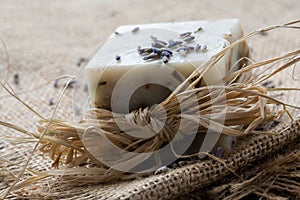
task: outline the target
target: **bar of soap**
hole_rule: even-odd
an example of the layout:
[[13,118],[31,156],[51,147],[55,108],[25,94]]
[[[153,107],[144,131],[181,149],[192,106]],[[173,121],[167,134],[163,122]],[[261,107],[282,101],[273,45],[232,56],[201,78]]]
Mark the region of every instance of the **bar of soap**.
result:
[[[203,21],[164,23],[120,26],[116,30],[104,43],[86,67],[87,77],[91,102],[91,106],[106,109],[119,113],[127,113],[137,108],[150,106],[161,102],[186,78],[194,71],[195,67],[200,65],[212,56],[219,52],[236,40],[242,37],[243,33],[238,19],[230,19],[211,22]],[[228,53],[209,71],[204,76],[205,84],[209,85],[213,84],[222,79],[231,68],[234,63],[241,57],[241,46],[238,46]],[[145,55],[141,55],[138,50],[139,46],[141,50],[153,47],[158,45],[158,49],[166,49],[172,52],[172,56],[164,63],[165,56],[161,56],[153,59],[146,59],[145,56],[152,56],[153,54]],[[181,42],[181,44],[173,45]]]
[[[128,113],[134,109],[148,107],[161,102],[168,97],[177,86],[181,83],[198,67],[214,55],[218,53],[243,36],[243,32],[238,19],[227,19],[212,22],[204,21],[198,21],[150,24],[120,26],[103,44],[95,55],[86,66],[87,77],[92,107],[107,109],[117,113]],[[230,71],[236,70],[239,66],[234,64],[242,57],[242,44],[228,51],[204,76],[204,84],[208,85],[217,83]],[[232,137],[221,136],[217,145],[223,147],[227,152],[231,149]],[[210,139],[214,145],[217,139]],[[209,149],[211,145],[208,143],[207,148]]]

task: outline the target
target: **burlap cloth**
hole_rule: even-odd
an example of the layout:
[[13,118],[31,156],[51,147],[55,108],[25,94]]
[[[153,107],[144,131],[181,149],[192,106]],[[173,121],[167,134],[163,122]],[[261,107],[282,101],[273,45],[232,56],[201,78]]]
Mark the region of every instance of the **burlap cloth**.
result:
[[[76,63],[80,57],[86,57],[100,43],[118,26],[124,24],[196,20],[212,20],[224,18],[239,18],[246,34],[259,27],[287,22],[299,18],[300,1],[294,0],[236,1],[232,0],[220,1],[203,0],[199,1],[170,1],[166,0],[154,1],[137,0],[111,1],[82,0],[70,1],[37,1],[25,0],[21,1],[4,0],[0,2],[0,38],[4,41],[9,52],[9,76],[6,77],[7,58],[5,52],[4,47],[0,44],[0,81],[7,80],[19,97],[44,116],[49,117],[53,110],[53,106],[48,106],[50,97],[55,103],[63,87],[64,81],[59,81],[59,88],[53,88],[53,79],[65,75],[77,75],[79,68]],[[110,184],[84,185],[80,187],[73,187],[60,183],[58,179],[48,179],[48,182],[25,189],[8,197],[16,198],[83,199],[111,199],[125,197],[138,192],[143,186],[145,191],[146,183],[157,184],[157,186],[147,198],[167,198],[180,195],[182,199],[198,199],[200,194],[196,192],[184,195],[188,190],[179,191],[181,187],[163,186],[157,182],[164,181],[158,176]],[[299,48],[300,44],[299,32],[292,30],[277,30],[272,33],[262,35],[248,41],[251,51],[251,57],[256,60],[266,59]],[[34,143],[11,144],[10,136],[18,137],[22,134],[0,126],[0,167],[7,172],[7,178],[1,173],[0,180],[0,190],[7,188],[10,182],[6,179],[18,172],[33,148]],[[4,89],[0,86],[0,120],[9,121],[29,130],[35,130],[35,123],[39,118],[24,106],[9,95]],[[74,112],[72,106],[72,91],[68,90],[59,107],[55,117],[74,120]],[[292,73],[289,69],[273,79],[276,85],[292,87],[300,87],[299,81],[292,81]],[[44,170],[51,167],[51,162],[48,158],[44,159],[37,151],[28,166],[36,170]],[[299,93],[284,93],[280,98],[295,105],[299,105]],[[15,86],[13,77],[15,73],[19,73],[20,84]],[[20,166],[9,164],[2,159],[6,159]],[[299,76],[300,72],[296,66],[294,74]],[[176,190],[169,196],[169,189]],[[177,176],[184,178],[183,172]],[[138,199],[143,197],[136,195]]]

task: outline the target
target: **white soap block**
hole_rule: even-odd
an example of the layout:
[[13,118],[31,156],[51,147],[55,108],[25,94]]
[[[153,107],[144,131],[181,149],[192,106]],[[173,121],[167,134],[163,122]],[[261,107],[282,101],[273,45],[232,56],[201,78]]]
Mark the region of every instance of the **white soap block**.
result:
[[[199,21],[132,25],[121,26],[106,40],[86,67],[87,77],[91,102],[91,106],[111,110],[118,113],[127,113],[135,109],[142,107],[147,107],[161,102],[200,65],[238,39],[242,37],[243,33],[238,19],[229,19],[211,22],[205,21]],[[205,84],[210,85],[218,82],[224,77],[229,70],[235,70],[238,66],[232,67],[241,57],[242,47],[241,45],[234,48],[230,51],[220,60],[204,75]],[[161,52],[157,54],[142,55],[141,52],[146,51],[157,51],[157,49],[151,49],[153,44],[161,50],[173,53],[168,60],[163,56]],[[149,55],[154,57],[154,59],[145,59]],[[172,47],[173,42],[180,43]]]
[[[150,106],[156,103],[160,103],[164,99],[187,77],[193,72],[195,68],[242,36],[242,31],[238,19],[230,19],[213,22],[199,21],[149,24],[120,26],[104,43],[86,67],[88,83],[92,106],[112,110],[116,112],[126,113],[136,108]],[[180,46],[169,48],[173,53],[167,64],[163,64],[162,59],[147,60],[143,60],[143,56],[138,53],[138,45],[142,48],[150,47],[154,40],[150,37],[155,37],[160,40],[168,43],[169,40],[179,41],[183,41],[183,45],[195,48],[198,44],[203,47],[198,50],[191,50],[184,56],[185,50],[176,51]],[[230,68],[240,57],[241,47],[237,47],[227,54],[206,74],[205,79],[207,85],[215,83],[223,77]],[[185,37],[180,37],[180,33],[191,32],[194,39],[188,42],[184,42]],[[116,60],[116,56],[120,56],[120,60]],[[202,30],[196,31],[201,27]]]

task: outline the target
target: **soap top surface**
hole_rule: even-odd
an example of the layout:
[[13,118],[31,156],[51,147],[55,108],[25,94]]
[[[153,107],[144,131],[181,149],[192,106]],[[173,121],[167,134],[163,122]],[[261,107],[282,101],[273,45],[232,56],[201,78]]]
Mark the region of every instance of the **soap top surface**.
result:
[[[154,59],[144,60],[138,51],[138,47],[145,48],[151,48],[151,44],[154,42],[153,38],[156,38],[161,41],[168,43],[171,40],[184,42],[181,45],[194,48],[198,45],[206,47],[205,51],[191,51],[184,55],[178,50],[180,46],[170,48],[173,54],[169,61],[171,63],[193,62],[197,63],[202,62],[219,52],[242,35],[240,24],[238,19],[224,19],[226,20],[210,21],[194,21],[182,22],[162,23],[131,25],[126,25],[118,27],[115,32],[106,40],[95,55],[90,61],[86,67],[87,70],[92,70],[110,67],[131,67],[141,65],[149,65],[162,62],[162,59]],[[184,41],[187,37],[180,36],[180,34],[186,33],[190,32],[193,39],[189,41]],[[116,56],[120,56],[120,60],[116,60]]]

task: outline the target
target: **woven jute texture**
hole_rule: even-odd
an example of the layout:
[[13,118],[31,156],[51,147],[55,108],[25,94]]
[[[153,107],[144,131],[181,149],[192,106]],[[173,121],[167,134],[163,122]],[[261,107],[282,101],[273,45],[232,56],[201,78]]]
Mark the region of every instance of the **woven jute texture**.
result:
[[[171,1],[165,0],[157,1],[135,0],[113,1],[80,0],[72,1],[31,1],[1,0],[0,5],[0,39],[5,42],[5,46],[0,45],[0,80],[10,84],[17,96],[46,118],[50,117],[54,109],[54,105],[49,105],[50,100],[56,103],[67,79],[62,79],[58,82],[58,86],[54,88],[54,80],[65,75],[82,75],[82,68],[78,66],[79,57],[87,57],[91,51],[104,41],[114,30],[118,25],[159,22],[201,20],[213,20],[225,18],[239,18],[245,33],[268,25],[284,23],[299,18],[300,1],[294,0],[236,1],[232,0],[216,1],[205,0],[197,1]],[[232,154],[224,159],[222,163],[212,159],[194,164],[190,164],[170,170],[161,174],[138,178],[133,180],[101,184],[77,184],[67,183],[59,178],[48,178],[43,181],[10,194],[7,198],[14,199],[24,198],[31,199],[172,199],[198,199],[215,198],[208,192],[216,186],[211,184],[217,182],[222,184],[238,182],[243,171],[234,173],[229,169],[235,168],[249,170],[254,170],[258,173],[269,163],[276,163],[276,160],[286,156],[299,155],[299,143],[300,126],[299,121],[289,125],[279,124],[275,128],[279,134],[275,136],[262,136],[254,137],[242,142]],[[31,142],[25,141],[12,142],[23,135],[15,131],[0,126],[0,191],[7,189],[21,169],[33,149],[36,141]],[[299,32],[291,29],[278,29],[269,33],[260,35],[248,41],[251,57],[254,61],[258,61],[280,55],[299,48],[300,42]],[[29,110],[0,87],[0,120],[13,123],[27,130],[36,131],[36,123],[39,119],[37,115]],[[73,99],[84,104],[86,95],[84,81],[74,88],[67,90],[55,114],[55,118],[76,121],[83,115],[84,110],[79,110],[73,107]],[[297,66],[293,69],[286,70],[273,78],[271,84],[280,87],[300,87],[300,70]],[[42,156],[40,152],[36,151],[29,163],[28,167],[33,170],[44,171],[51,168],[52,162],[49,158]],[[290,92],[276,92],[274,96],[293,105],[300,105],[300,92],[288,91]],[[299,111],[290,111],[294,117],[299,116]],[[15,74],[19,74],[19,84],[15,83]],[[276,147],[270,148],[270,143],[276,143]],[[228,188],[229,193],[223,195],[224,199],[233,189]],[[295,167],[295,173],[299,173],[299,167]],[[287,194],[281,194],[288,200]],[[249,181],[249,188],[254,187]],[[26,171],[25,176],[31,173]],[[290,198],[298,198],[294,195]]]

